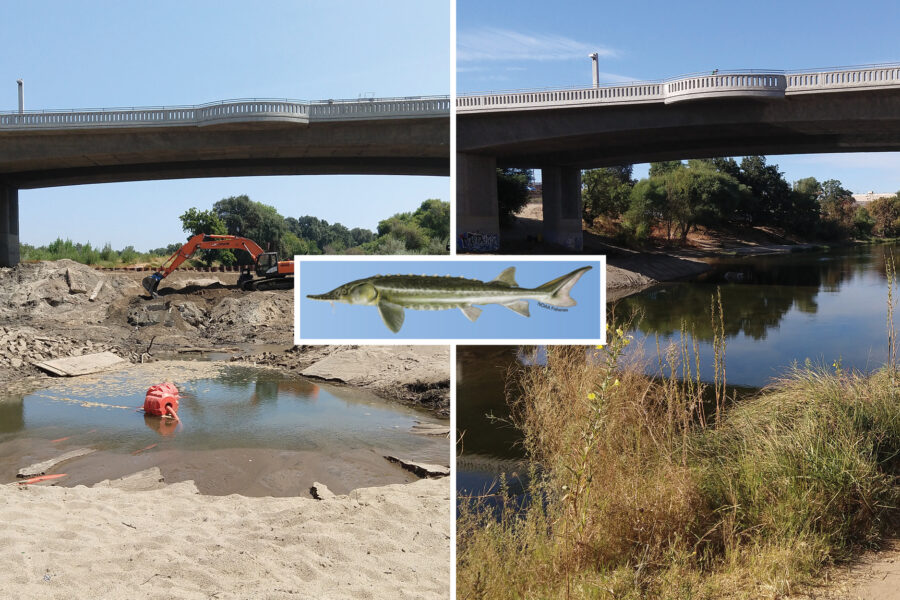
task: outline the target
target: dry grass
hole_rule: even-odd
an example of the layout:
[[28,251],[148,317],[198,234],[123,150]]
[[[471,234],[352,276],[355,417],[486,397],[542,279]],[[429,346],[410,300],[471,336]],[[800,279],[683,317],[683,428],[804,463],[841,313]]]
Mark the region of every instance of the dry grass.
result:
[[685,331],[682,345],[668,350],[660,360],[667,377],[651,378],[622,365],[622,352],[630,340],[621,330],[611,329],[607,348],[550,347],[545,366],[521,367],[513,376],[510,397],[514,424],[523,431],[527,453],[535,467],[527,503],[501,499],[498,508],[477,502],[462,510],[458,522],[458,593],[460,598],[777,598],[812,580],[825,565],[848,556],[856,547],[877,543],[900,500],[896,476],[900,451],[900,405],[890,369],[868,376],[803,367],[755,398],[724,408],[724,360],[709,411],[704,402],[704,385],[697,380],[696,349]]

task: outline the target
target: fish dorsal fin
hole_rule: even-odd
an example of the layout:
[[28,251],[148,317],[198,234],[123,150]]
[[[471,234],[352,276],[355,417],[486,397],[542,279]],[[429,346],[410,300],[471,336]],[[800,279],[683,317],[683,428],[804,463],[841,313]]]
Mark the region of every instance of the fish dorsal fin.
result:
[[504,270],[493,280],[489,283],[497,283],[511,287],[519,287],[515,279],[515,267],[509,267]]
[[530,317],[529,307],[529,303],[525,300],[519,300],[503,304],[502,305],[517,313],[526,317]]
[[402,326],[405,317],[404,310],[401,306],[388,302],[380,301],[377,306],[381,317],[386,326],[394,333],[398,333]]
[[460,308],[463,313],[470,321],[475,322],[483,311],[479,308],[474,306],[464,306]]

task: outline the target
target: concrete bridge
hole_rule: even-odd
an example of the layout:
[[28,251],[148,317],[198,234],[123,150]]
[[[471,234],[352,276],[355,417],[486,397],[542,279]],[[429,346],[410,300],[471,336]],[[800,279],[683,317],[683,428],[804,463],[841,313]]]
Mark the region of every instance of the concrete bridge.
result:
[[499,247],[499,230],[495,168],[500,167],[536,168],[542,172],[544,239],[574,250],[581,250],[581,170],[622,164],[722,156],[900,150],[900,63],[799,72],[766,71],[706,72],[667,80],[585,88],[518,91],[458,96],[457,101],[457,247],[464,251],[489,251]]
[[332,174],[450,175],[450,99],[446,96],[305,102],[285,100],[233,100],[195,106],[0,113],[0,267],[19,263],[18,189],[94,183],[183,178],[264,175]]

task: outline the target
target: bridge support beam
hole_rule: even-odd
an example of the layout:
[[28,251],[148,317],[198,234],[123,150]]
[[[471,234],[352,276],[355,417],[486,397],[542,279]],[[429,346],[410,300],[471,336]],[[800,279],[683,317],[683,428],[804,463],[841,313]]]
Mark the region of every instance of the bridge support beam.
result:
[[581,170],[573,167],[545,166],[542,171],[543,234],[545,240],[573,251],[581,251],[583,247],[582,222]]
[[499,250],[499,212],[496,168],[497,164],[494,157],[462,153],[457,153],[457,178],[456,182],[457,220],[457,250],[463,252],[493,252]]
[[17,188],[0,183],[0,267],[9,267],[16,266],[20,261],[19,238],[18,192]]

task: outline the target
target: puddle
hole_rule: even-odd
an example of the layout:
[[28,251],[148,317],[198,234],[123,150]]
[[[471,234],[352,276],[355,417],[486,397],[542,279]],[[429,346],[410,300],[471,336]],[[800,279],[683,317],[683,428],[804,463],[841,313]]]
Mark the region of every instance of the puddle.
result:
[[[52,471],[70,474],[59,485],[90,484],[158,465],[169,483],[193,478],[203,494],[304,495],[314,480],[321,481],[338,493],[364,486],[412,481],[416,479],[381,457],[390,454],[419,461],[446,464],[450,450],[447,438],[416,435],[408,431],[416,422],[439,423],[428,414],[384,400],[368,392],[289,377],[273,370],[215,363],[169,361],[150,365],[136,365],[116,372],[57,382],[52,387],[0,401],[0,481],[12,481],[17,469],[79,447],[94,448],[97,452],[61,465]],[[174,381],[181,392],[179,415],[182,425],[135,411],[142,405],[147,386],[167,380]]]

